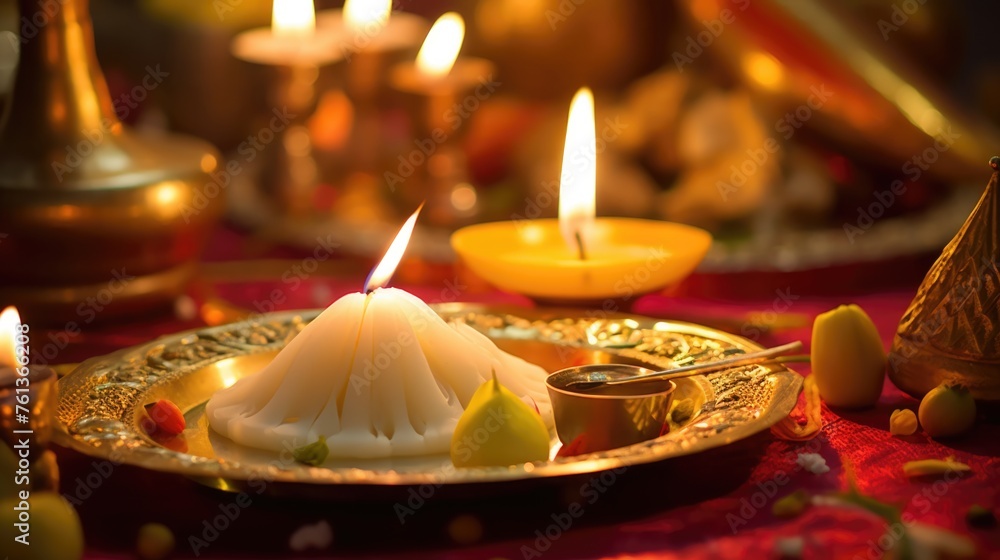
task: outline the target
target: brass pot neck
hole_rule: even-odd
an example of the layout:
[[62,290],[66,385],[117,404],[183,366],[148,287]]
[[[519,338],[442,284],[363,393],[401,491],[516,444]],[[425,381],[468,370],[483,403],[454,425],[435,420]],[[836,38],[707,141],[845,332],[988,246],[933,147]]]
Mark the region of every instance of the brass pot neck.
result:
[[26,134],[40,134],[47,137],[49,145],[74,145],[88,130],[117,128],[118,123],[107,86],[96,57],[93,28],[89,12],[89,0],[62,0],[40,3],[36,0],[18,0],[22,34],[18,68],[1,144],[6,145],[14,134],[20,142]]

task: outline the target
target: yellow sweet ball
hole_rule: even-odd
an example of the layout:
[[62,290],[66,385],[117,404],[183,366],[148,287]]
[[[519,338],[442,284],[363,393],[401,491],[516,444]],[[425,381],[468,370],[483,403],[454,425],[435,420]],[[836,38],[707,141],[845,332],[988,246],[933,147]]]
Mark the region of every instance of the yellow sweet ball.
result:
[[855,408],[872,406],[877,402],[882,390],[887,360],[885,351],[877,329],[867,314],[856,304],[840,306],[816,317],[813,327],[811,349],[812,371],[821,397],[828,405],[840,407]]
[[27,501],[18,497],[0,500],[0,537],[3,543],[3,549],[14,558],[25,560],[77,560],[83,557],[84,540],[82,528],[78,515],[70,503],[56,492],[32,492]]
[[967,431],[974,425],[976,416],[976,406],[975,401],[968,389],[961,385],[956,384],[942,383],[927,393],[922,399],[918,409],[918,415],[921,425],[930,437],[946,437],[959,435]]

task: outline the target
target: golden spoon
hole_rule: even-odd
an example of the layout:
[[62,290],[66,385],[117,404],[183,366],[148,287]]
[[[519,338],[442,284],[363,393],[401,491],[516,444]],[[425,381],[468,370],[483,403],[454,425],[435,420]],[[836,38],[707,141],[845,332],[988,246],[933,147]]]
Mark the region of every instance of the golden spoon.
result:
[[592,374],[591,378],[571,381],[565,384],[562,388],[575,391],[587,391],[594,388],[655,380],[666,380],[692,376],[743,366],[767,362],[778,356],[802,349],[801,341],[794,342],[755,352],[743,354],[721,360],[697,364],[640,375],[610,379],[593,379],[592,376],[601,374]]

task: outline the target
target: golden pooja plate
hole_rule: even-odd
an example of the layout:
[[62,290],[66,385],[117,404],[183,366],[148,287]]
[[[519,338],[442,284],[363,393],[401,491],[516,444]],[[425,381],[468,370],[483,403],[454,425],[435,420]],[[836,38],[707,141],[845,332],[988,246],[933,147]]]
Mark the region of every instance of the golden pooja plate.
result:
[[[321,310],[266,314],[247,321],[166,336],[149,343],[88,360],[59,382],[57,443],[87,455],[162,472],[181,474],[218,489],[237,490],[249,487],[274,494],[321,497],[346,485],[435,485],[513,481],[585,474],[692,454],[733,443],[769,428],[793,410],[802,381],[801,376],[776,363],[760,364],[677,380],[669,432],[655,439],[617,449],[568,457],[555,457],[560,444],[553,431],[551,460],[507,467],[455,468],[447,455],[361,460],[330,459],[319,468],[294,462],[291,452],[278,453],[246,448],[209,430],[204,404],[217,391],[260,369]],[[693,364],[760,349],[756,344],[737,336],[692,324],[578,310],[503,308],[461,303],[431,306],[445,319],[463,321],[485,334],[502,349],[552,372],[570,366],[594,363],[628,363],[657,369]],[[163,440],[151,438],[141,426],[144,404],[170,398],[185,413],[188,429],[179,437]]]

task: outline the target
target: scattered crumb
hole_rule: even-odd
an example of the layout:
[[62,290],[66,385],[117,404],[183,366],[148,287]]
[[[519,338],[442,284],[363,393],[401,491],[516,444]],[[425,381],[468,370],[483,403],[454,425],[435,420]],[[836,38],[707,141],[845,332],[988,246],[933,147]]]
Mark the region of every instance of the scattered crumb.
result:
[[800,453],[797,458],[796,463],[806,470],[814,474],[821,474],[831,471],[825,460],[819,453]]
[[890,415],[890,433],[894,436],[908,436],[914,434],[918,427],[918,420],[916,415],[912,410],[906,409],[897,409]]
[[312,525],[305,525],[301,527],[292,534],[289,541],[289,545],[292,550],[298,552],[302,552],[311,549],[323,550],[329,548],[333,541],[333,534],[332,529],[328,522],[324,520]]

